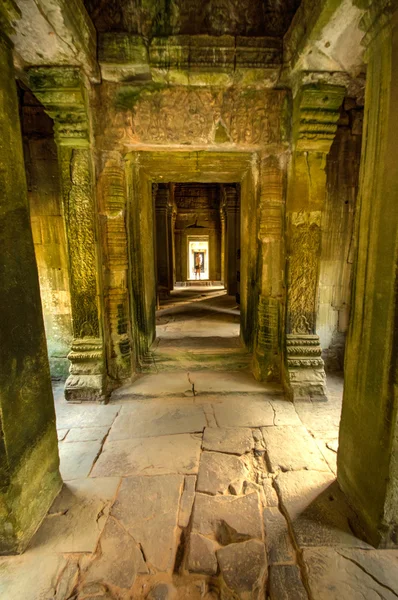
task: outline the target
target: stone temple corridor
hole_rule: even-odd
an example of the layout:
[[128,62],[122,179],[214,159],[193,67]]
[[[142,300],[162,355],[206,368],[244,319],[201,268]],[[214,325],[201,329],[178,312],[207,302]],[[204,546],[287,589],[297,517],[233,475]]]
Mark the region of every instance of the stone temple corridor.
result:
[[398,594],[398,0],[0,0],[0,600],[393,600]]

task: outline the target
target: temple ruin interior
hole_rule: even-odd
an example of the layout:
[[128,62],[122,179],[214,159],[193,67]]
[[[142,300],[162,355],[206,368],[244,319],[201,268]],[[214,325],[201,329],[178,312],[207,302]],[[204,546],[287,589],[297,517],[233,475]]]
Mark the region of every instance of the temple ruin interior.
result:
[[22,0],[1,0],[0,13],[0,600],[393,600],[398,593],[398,0]]

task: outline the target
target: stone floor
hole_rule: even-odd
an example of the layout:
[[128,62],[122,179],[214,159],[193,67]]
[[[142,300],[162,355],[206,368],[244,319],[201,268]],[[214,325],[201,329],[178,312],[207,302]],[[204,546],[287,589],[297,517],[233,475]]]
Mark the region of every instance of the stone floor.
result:
[[335,481],[337,444],[343,382],[340,376],[329,376],[329,402],[292,404],[284,400],[280,386],[257,383],[247,370],[216,372],[207,370],[190,372],[180,371],[144,375],[114,393],[108,405],[65,403],[60,383],[54,387],[62,476],[66,484],[23,556],[0,558],[0,600],[303,600],[389,600],[398,597],[398,551],[376,551],[353,534],[355,519]]

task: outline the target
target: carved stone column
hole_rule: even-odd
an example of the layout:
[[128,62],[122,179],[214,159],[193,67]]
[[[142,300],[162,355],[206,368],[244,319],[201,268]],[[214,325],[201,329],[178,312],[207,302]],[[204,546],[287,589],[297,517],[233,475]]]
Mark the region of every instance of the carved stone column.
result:
[[0,519],[0,554],[12,554],[22,552],[44,517],[61,487],[54,407],[37,269],[30,220],[16,86],[11,42],[8,38],[12,31],[8,18],[14,20],[19,17],[17,6],[10,0],[0,5],[0,237],[1,250],[0,271]]
[[174,262],[173,255],[173,204],[169,201],[168,209],[167,214],[167,237],[169,265],[168,270],[168,289],[169,293],[173,288],[174,286],[173,265]]
[[34,68],[29,70],[29,76],[32,89],[54,121],[55,138],[58,150],[68,251],[72,317],[74,340],[68,357],[71,363],[69,376],[65,385],[65,397],[69,400],[98,400],[103,398],[106,392],[106,384],[102,326],[100,316],[99,290],[100,286],[99,252],[97,240],[97,209],[95,201],[95,181],[87,90],[77,68],[67,67],[63,68]]
[[293,154],[288,186],[286,213],[287,257],[287,285],[286,350],[286,387],[292,399],[303,398],[326,399],[326,379],[319,341],[316,331],[317,298],[321,247],[321,217],[325,202],[326,186],[326,158],[336,133],[340,107],[345,93],[345,87],[320,84],[302,86],[294,100],[293,129]]
[[156,248],[157,278],[158,290],[160,295],[169,295],[171,278],[170,269],[171,262],[170,259],[170,234],[171,220],[172,216],[169,196],[170,192],[168,184],[158,184],[155,188],[155,205],[156,217],[155,221],[156,233]]
[[240,199],[235,185],[224,185],[225,200],[226,222],[226,252],[227,256],[226,267],[227,291],[228,295],[236,296],[237,288],[237,251],[240,246]]
[[221,281],[224,286],[226,285],[225,276],[225,246],[226,226],[225,221],[226,221],[224,208],[223,205],[220,209],[221,234]]
[[350,323],[346,346],[345,367],[345,380],[338,455],[338,481],[357,513],[369,540],[374,546],[389,547],[398,545],[398,426],[397,422],[398,406],[397,384],[398,366],[398,277],[397,273],[398,255],[398,149],[397,142],[398,120],[398,10],[393,13],[392,4],[385,0],[371,5],[361,25],[368,31],[365,38],[367,67],[364,125],[358,205],[357,238]]

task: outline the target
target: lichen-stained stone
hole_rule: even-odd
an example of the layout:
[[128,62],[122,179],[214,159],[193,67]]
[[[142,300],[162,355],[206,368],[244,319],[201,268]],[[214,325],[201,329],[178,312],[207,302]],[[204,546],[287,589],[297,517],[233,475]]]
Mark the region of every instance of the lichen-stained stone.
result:
[[271,426],[274,424],[274,412],[268,400],[263,398],[254,400],[249,396],[245,397],[238,397],[228,396],[225,400],[214,405],[215,418],[218,424],[221,428],[225,428]]
[[244,542],[231,544],[216,551],[221,573],[227,586],[232,590],[237,593],[242,600],[259,599],[263,585],[263,581],[267,565],[265,550],[263,543],[257,540],[251,540]]
[[228,428],[206,427],[203,438],[202,448],[209,451],[233,454],[242,455],[251,451],[253,447],[254,443],[252,432],[249,428]]
[[55,552],[72,553],[94,552],[100,535],[107,519],[108,513],[120,482],[119,478],[101,478],[78,480],[65,484],[61,492],[54,502],[48,514],[31,542],[31,548],[42,548],[47,555]]
[[303,471],[281,473],[276,477],[275,481],[282,504],[287,512],[299,547],[308,546],[349,546],[370,548],[367,544],[354,536],[352,532],[351,525],[356,522],[355,515],[350,508],[333,475],[325,472]]
[[283,471],[307,469],[309,470],[330,471],[328,466],[315,442],[302,425],[292,426],[270,427],[262,429],[263,436],[270,465],[273,472],[277,472],[280,468]]
[[248,473],[247,469],[239,457],[232,455],[224,454],[216,452],[202,452],[200,460],[197,485],[197,491],[212,494],[223,494],[227,492],[229,485],[233,484],[235,489],[239,491],[242,489],[244,481]]
[[195,494],[196,480],[196,476],[186,476],[184,479],[184,488],[181,496],[179,513],[178,520],[178,525],[183,528],[188,526],[192,510]]
[[214,535],[218,542],[224,545],[240,541],[251,538],[257,538],[262,539],[262,527],[258,494],[255,492],[242,496],[212,496],[205,494],[197,493],[195,497],[192,526],[192,531],[205,535]]
[[109,436],[110,441],[141,437],[158,436],[198,432],[202,432],[206,425],[206,419],[203,409],[199,406],[191,404],[165,404],[161,402],[151,401],[147,403],[137,402],[132,406],[123,406],[111,429]]
[[195,474],[198,470],[201,442],[201,437],[189,434],[131,439],[130,440],[108,441],[104,444],[103,450],[91,473],[91,477],[128,476],[143,474],[150,475],[156,475],[172,473]]
[[213,541],[197,533],[190,533],[187,563],[187,567],[190,572],[206,574],[207,575],[216,575],[218,566],[215,550],[215,545]]
[[60,464],[60,469],[61,475],[64,481],[68,481],[87,477],[89,474],[93,464],[101,449],[102,441],[98,440],[97,441],[77,442],[72,442],[68,443],[65,441],[59,446]]
[[288,530],[287,522],[286,520],[277,507],[266,507],[263,512],[264,524],[266,535],[266,543],[268,559],[268,564],[283,563],[291,563],[295,561],[295,554]]
[[372,549],[364,550],[344,548],[306,548],[303,553],[303,557],[308,577],[309,587],[313,598],[322,598],[322,600],[372,600],[379,597],[385,600],[395,600],[398,596],[398,550],[386,550],[379,552]]
[[121,524],[141,547],[147,563],[160,571],[168,571],[174,566],[176,547],[175,529],[177,525],[179,503],[183,485],[183,477],[179,475],[164,475],[149,477],[133,477],[124,479],[111,513]]
[[[269,573],[269,600],[308,600],[308,595],[301,579],[299,567],[295,565],[271,565]],[[324,596],[315,596],[318,600],[318,598],[323,600]]]
[[82,577],[84,585],[97,582],[113,585],[122,588],[130,588],[133,584],[137,573],[147,573],[148,569],[145,564],[141,550],[136,542],[114,518],[109,517],[102,533],[97,551],[92,558],[85,572]]

